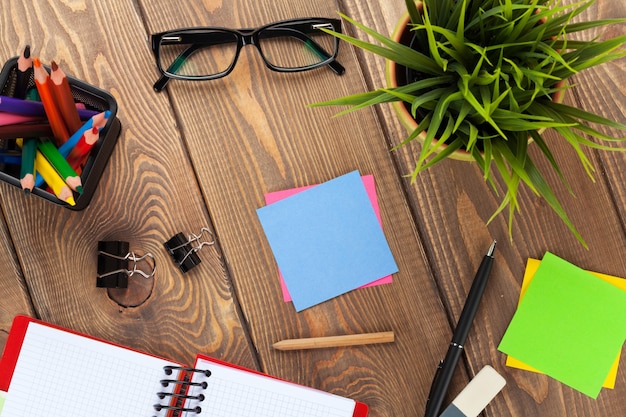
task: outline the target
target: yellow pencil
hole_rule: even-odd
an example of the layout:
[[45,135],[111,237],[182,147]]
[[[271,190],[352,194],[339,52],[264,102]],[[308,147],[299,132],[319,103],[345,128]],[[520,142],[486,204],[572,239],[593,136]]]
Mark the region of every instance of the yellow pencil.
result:
[[375,333],[322,337],[295,339],[289,339],[280,341],[273,344],[273,348],[280,350],[294,350],[349,346],[369,344],[394,342],[394,335],[393,331]]
[[54,193],[60,200],[64,201],[73,206],[76,204],[71,190],[67,184],[63,180],[57,172],[39,150],[37,151],[35,161],[36,169],[42,177],[48,186],[52,189]]
[[49,162],[53,168],[57,171],[66,184],[73,190],[82,194],[82,183],[80,177],[67,161],[60,153],[55,145],[49,140],[38,141],[37,148]]

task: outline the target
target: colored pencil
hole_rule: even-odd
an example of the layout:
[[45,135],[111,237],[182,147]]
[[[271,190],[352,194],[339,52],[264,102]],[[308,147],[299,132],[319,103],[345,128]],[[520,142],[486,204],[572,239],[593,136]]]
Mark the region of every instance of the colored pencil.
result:
[[30,116],[25,116],[17,114],[9,113],[4,113],[0,112],[0,126],[3,126],[23,123],[28,122],[43,121],[46,119],[42,117]]
[[21,156],[20,152],[16,151],[8,150],[0,150],[0,163],[3,164],[19,165],[21,162]]
[[107,110],[107,111],[99,113],[93,117],[92,125],[97,128],[102,129],[106,124],[111,115],[111,112]]
[[79,173],[82,171],[82,166],[86,160],[91,150],[99,138],[99,127],[94,127],[86,131],[76,145],[71,151],[67,158],[68,163]]
[[33,137],[23,139],[21,146],[22,148],[21,158],[20,177],[20,182],[24,192],[28,195],[33,189],[35,182],[35,161],[38,139]]
[[[6,96],[0,96],[0,112],[23,115],[24,116],[46,117],[44,106],[41,101],[24,100]],[[77,108],[81,120],[87,120],[100,112],[92,110]],[[28,95],[31,91],[35,94],[36,90],[29,90]]]
[[64,122],[69,132],[74,133],[81,127],[82,123],[78,114],[74,100],[66,75],[63,70],[59,67],[55,61],[51,61],[50,87]]
[[45,110],[46,115],[50,123],[55,138],[58,144],[64,143],[70,136],[67,128],[63,120],[59,109],[54,99],[50,86],[49,76],[47,72],[40,62],[39,58],[34,58],[33,62],[34,68],[34,75],[35,83]]
[[14,97],[19,98],[25,98],[28,85],[32,72],[32,67],[33,61],[31,57],[30,51],[30,47],[31,46],[27,45],[24,50],[22,54],[18,59],[17,62],[16,85],[14,93]]
[[40,151],[36,151],[36,158],[35,162],[37,171],[43,178],[45,182],[52,190],[55,195],[61,200],[73,206],[75,203],[72,192],[68,186]]
[[78,131],[71,135],[69,139],[59,147],[59,151],[63,156],[67,158],[72,150],[76,145],[86,131],[94,127],[103,128],[106,124],[111,115],[111,112],[107,110],[94,116],[85,123]]
[[23,123],[4,126],[0,126],[0,139],[13,139],[25,137],[47,137],[52,135],[52,128],[48,122],[36,122],[34,123]]
[[36,88],[29,88],[26,93],[25,101],[26,100],[30,100],[36,102],[38,102],[38,105],[43,114],[42,117],[45,117],[45,111],[43,108],[39,94]]
[[17,114],[25,116],[43,117],[47,116],[42,103],[38,101],[24,100],[6,96],[0,96],[0,111],[7,113]]
[[37,148],[45,157],[52,166],[59,174],[66,184],[73,190],[82,193],[82,183],[80,177],[63,156],[59,152],[55,145],[48,140],[44,140],[37,143]]

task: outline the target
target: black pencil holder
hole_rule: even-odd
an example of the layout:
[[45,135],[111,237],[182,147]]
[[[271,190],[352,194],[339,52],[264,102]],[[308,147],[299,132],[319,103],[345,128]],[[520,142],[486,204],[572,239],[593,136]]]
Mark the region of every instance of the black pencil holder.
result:
[[[101,112],[108,110],[112,113],[105,126],[100,132],[98,140],[92,149],[80,175],[83,188],[82,194],[74,193],[75,206],[58,199],[55,195],[44,188],[34,187],[32,193],[46,200],[73,210],[81,210],[87,207],[94,193],[103,171],[117,142],[121,129],[121,122],[116,118],[117,104],[112,95],[107,92],[68,75],[67,79],[75,102],[83,104],[86,109]],[[12,96],[16,87],[17,73],[17,63],[18,57],[14,57],[6,62],[0,74],[0,95],[7,96]],[[21,189],[20,178],[20,166],[0,163],[0,179]],[[0,149],[10,150],[15,148],[15,140],[0,139]],[[29,88],[36,88],[32,74],[29,83]]]

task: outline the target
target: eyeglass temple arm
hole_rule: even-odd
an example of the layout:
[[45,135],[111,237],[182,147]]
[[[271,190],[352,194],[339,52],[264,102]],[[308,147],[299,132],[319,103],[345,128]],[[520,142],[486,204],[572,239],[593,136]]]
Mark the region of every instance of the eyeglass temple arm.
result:
[[[198,50],[206,45],[192,44],[181,53],[172,63],[167,69],[166,71],[170,73],[175,73],[186,61],[190,56]],[[156,92],[160,92],[165,88],[171,78],[164,74],[154,83],[153,88]]]

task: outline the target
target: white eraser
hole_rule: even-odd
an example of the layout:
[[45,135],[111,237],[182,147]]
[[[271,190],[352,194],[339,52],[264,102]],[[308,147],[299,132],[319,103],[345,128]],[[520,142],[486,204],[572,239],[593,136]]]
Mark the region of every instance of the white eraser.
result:
[[505,380],[495,369],[487,364],[469,383],[443,412],[440,417],[477,417],[489,403],[502,389],[506,384]]

